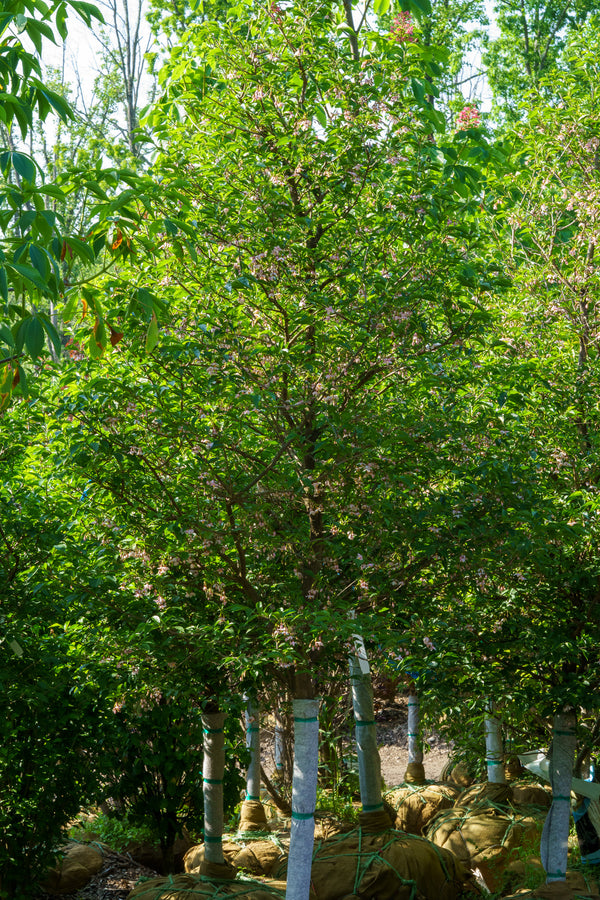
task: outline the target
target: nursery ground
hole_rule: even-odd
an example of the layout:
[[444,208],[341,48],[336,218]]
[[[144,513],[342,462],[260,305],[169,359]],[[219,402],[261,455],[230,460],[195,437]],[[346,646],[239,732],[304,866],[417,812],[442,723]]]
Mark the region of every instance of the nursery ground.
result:
[[[398,694],[393,701],[376,703],[377,734],[381,759],[382,775],[387,788],[403,782],[408,760],[407,715],[407,697]],[[139,879],[156,875],[155,871],[134,861],[131,856],[111,850],[105,854],[105,863],[102,869],[87,886],[71,894],[60,896],[65,900],[125,900]],[[437,780],[449,757],[451,748],[435,735],[431,735],[426,738],[425,768],[428,779]],[[56,896],[40,892],[38,900],[56,900]]]

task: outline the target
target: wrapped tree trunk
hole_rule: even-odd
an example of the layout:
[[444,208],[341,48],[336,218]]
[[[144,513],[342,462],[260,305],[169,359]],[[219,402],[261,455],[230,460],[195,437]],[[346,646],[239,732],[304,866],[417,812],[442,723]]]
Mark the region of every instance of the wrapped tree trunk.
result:
[[488,782],[498,784],[506,784],[506,779],[504,765],[503,740],[500,720],[494,714],[495,705],[490,700],[487,705],[487,714],[484,721],[486,748],[486,756],[487,774]]
[[357,749],[360,789],[363,812],[375,812],[383,809],[380,760],[377,744],[374,715],[372,686],[367,662],[365,672],[365,661],[355,654],[350,660],[350,671],[353,707],[355,723],[355,737]]
[[414,683],[410,685],[408,700],[408,765],[405,774],[405,781],[411,783],[421,784],[425,782],[425,773],[423,763],[423,753],[420,738],[420,713],[419,698]]
[[247,791],[245,800],[242,805],[239,832],[254,831],[263,831],[268,829],[265,811],[260,796],[261,779],[260,764],[260,721],[258,704],[246,697],[246,745],[250,752],[250,759],[246,775]]
[[318,733],[319,729],[318,716],[319,702],[315,699],[293,699],[294,730],[294,761],[292,787],[292,812],[290,842],[287,876],[286,900],[308,900],[309,896],[314,840],[314,814],[316,802],[318,761]]
[[546,872],[546,884],[566,881],[568,849],[568,839],[570,823],[570,798],[576,742],[576,717],[575,710],[566,707],[554,716],[552,751],[550,755],[550,776],[553,795],[552,804],[546,818],[541,839],[541,860]]
[[225,760],[224,755],[224,729],[225,713],[221,712],[203,713],[202,719],[204,736],[203,778],[204,820],[204,860],[201,866],[201,874],[214,877],[233,878],[236,870],[224,861],[222,845],[223,825],[223,781]]
[[355,740],[356,740],[362,813],[360,817],[360,825],[366,830],[375,832],[392,828],[392,823],[383,805],[380,758],[377,743],[374,715],[373,694],[370,670],[363,639],[358,634],[355,638],[355,652],[350,659],[350,675],[355,725]]
[[284,729],[283,724],[279,710],[276,710],[275,715],[275,729],[274,738],[275,744],[274,751],[275,767],[277,779],[282,780],[284,776]]

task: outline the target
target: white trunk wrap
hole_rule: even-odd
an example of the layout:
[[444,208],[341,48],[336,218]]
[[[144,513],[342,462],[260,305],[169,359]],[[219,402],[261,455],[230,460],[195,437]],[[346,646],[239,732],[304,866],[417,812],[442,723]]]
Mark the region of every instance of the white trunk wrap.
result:
[[254,801],[260,800],[260,787],[261,783],[260,768],[260,738],[259,709],[258,705],[248,698],[246,698],[246,745],[249,750],[251,755],[247,771],[247,792],[246,799]]
[[225,718],[225,713],[219,712],[202,715],[204,737],[203,778],[205,861],[223,865],[224,861],[222,846],[223,822],[224,737],[223,730]]
[[423,753],[420,741],[420,714],[419,699],[416,692],[410,691],[408,698],[408,764],[415,763],[421,764],[423,761]]
[[284,764],[284,751],[283,746],[284,736],[284,732],[282,720],[278,710],[275,714],[275,749],[274,753],[275,759],[275,765],[277,773],[281,774],[283,772]]
[[506,784],[506,778],[504,768],[504,763],[503,742],[501,724],[500,720],[493,714],[495,708],[494,703],[490,701],[487,706],[488,714],[484,721],[486,752],[487,778],[489,783]]
[[294,760],[292,790],[292,817],[287,877],[286,900],[309,900],[313,848],[314,844],[314,814],[316,802],[318,761],[318,717],[319,701],[312,699],[294,699],[293,704],[294,726]]
[[384,809],[381,790],[381,767],[376,735],[371,678],[369,671],[365,672],[359,656],[352,656],[350,662],[350,670],[355,726],[361,801],[364,812],[372,812]]
[[576,717],[574,712],[559,712],[554,716],[552,752],[550,764],[550,777],[553,794],[553,800],[544,825],[541,840],[541,860],[545,870],[547,884],[557,881],[566,881],[569,830],[570,826],[570,797],[576,741]]

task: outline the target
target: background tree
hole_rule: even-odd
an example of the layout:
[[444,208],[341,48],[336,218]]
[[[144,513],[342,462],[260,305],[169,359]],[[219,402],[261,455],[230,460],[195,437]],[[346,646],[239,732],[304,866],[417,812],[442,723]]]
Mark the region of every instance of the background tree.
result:
[[[544,76],[556,71],[559,64],[561,54],[570,36],[575,35],[597,8],[595,3],[583,0],[573,3],[554,2],[544,3],[539,0],[526,0],[522,3],[511,0],[500,0],[494,5],[495,21],[500,36],[490,40],[484,58],[488,81],[494,98],[494,108],[500,117],[512,120],[523,117],[519,109],[532,89],[539,89]],[[551,80],[546,80],[543,89],[548,98],[553,96]]]

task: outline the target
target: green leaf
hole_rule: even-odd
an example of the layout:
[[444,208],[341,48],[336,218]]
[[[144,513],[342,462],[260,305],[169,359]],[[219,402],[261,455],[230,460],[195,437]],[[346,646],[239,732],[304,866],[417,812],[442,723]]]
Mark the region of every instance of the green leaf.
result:
[[39,318],[46,333],[53,346],[55,352],[57,356],[61,355],[62,348],[60,335],[49,317],[45,314],[40,314]]
[[95,263],[96,256],[92,247],[83,241],[71,235],[66,240],[70,248],[80,257],[82,257],[91,263]]
[[66,121],[74,117],[74,113],[71,107],[67,101],[57,93],[46,88],[39,90],[39,94],[46,99],[48,103],[55,111],[62,120]]
[[27,350],[34,360],[38,358],[44,347],[44,329],[39,319],[35,316],[30,316],[24,323],[24,343]]
[[19,377],[18,386],[20,390],[21,396],[26,399],[29,395],[28,382],[26,373],[24,368],[18,364],[17,371]]
[[11,331],[9,327],[5,324],[0,324],[0,340],[2,340],[11,347],[14,347],[14,339]]
[[384,15],[388,10],[390,6],[391,0],[375,0],[374,6],[374,10],[377,15]]
[[91,332],[88,342],[88,347],[91,359],[96,359],[100,358],[103,354],[103,347],[97,343],[94,331]]
[[10,263],[7,262],[7,268],[13,269],[24,278],[31,283],[41,291],[46,293],[50,292],[48,284],[43,281],[36,269],[30,266],[14,262]]
[[8,282],[7,277],[6,270],[3,265],[0,269],[0,295],[6,303],[8,299]]
[[420,20],[422,16],[430,16],[432,11],[430,0],[408,0],[408,4],[410,11],[414,13],[419,20]]
[[32,244],[29,249],[29,255],[33,265],[43,279],[47,280],[50,274],[50,264],[47,255],[37,246]]
[[325,128],[327,127],[327,117],[325,109],[322,106],[318,105],[315,108],[314,113],[317,120],[322,127]]
[[158,337],[159,335],[157,318],[154,312],[147,330],[145,344],[145,350],[149,353],[155,348],[158,342]]
[[11,159],[13,167],[18,174],[25,180],[33,183],[35,180],[35,174],[36,170],[35,165],[31,158],[24,153],[13,151],[11,154]]

